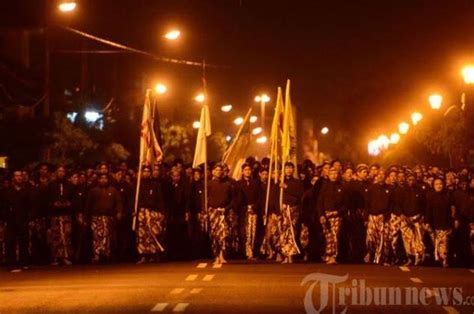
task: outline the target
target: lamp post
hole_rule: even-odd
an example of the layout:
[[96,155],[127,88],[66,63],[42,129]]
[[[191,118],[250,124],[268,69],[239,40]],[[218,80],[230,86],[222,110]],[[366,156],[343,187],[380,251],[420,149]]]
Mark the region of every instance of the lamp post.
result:
[[264,129],[265,117],[265,104],[270,101],[270,97],[269,96],[265,94],[262,94],[257,96],[256,95],[255,100],[256,102],[260,103],[261,107],[261,125],[262,129]]

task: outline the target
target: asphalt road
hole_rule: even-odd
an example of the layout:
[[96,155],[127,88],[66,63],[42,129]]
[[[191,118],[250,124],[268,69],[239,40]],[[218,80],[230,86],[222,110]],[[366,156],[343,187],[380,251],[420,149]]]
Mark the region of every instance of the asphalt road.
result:
[[[216,268],[208,261],[195,261],[137,265],[120,265],[52,267],[38,267],[19,273],[11,273],[0,269],[0,313],[140,313],[163,312],[218,313],[302,313],[321,310],[328,313],[339,313],[347,307],[347,313],[375,312],[384,313],[474,313],[474,269],[445,269],[429,267],[387,267],[371,265],[343,265],[329,266],[322,264],[301,264],[283,265],[267,262],[234,261]],[[332,298],[334,284],[329,282],[326,294],[324,282],[341,281],[335,285],[335,304]],[[376,305],[375,302],[383,302],[382,294],[387,296],[385,305]],[[445,294],[449,304],[442,304]],[[308,282],[302,284],[303,279],[308,275]],[[459,300],[466,304],[458,307]],[[391,294],[393,303],[388,306]],[[409,298],[406,290],[412,291]],[[456,292],[449,292],[451,287]]]

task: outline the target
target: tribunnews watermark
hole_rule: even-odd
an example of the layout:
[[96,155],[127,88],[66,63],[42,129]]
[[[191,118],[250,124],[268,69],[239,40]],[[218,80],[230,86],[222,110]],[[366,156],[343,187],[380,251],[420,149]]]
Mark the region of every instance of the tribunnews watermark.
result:
[[[349,306],[369,306],[373,305],[382,306],[405,306],[409,305],[418,306],[427,306],[431,305],[448,306],[474,306],[474,296],[463,296],[463,287],[377,287],[367,286],[365,279],[355,279],[349,280],[349,274],[342,276],[320,273],[313,273],[308,275],[302,280],[301,285],[310,284],[306,292],[304,299],[304,306],[307,313],[315,314],[320,313],[327,308],[332,308],[334,313],[336,308],[342,308],[341,313],[346,313]],[[319,293],[315,293],[315,288],[319,288]]]

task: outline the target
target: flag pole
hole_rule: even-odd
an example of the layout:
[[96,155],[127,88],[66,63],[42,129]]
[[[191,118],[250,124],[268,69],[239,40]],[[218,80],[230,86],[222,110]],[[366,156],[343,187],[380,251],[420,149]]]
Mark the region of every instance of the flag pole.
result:
[[[205,156],[206,156],[204,164],[204,203],[206,216],[208,220],[208,225],[210,225],[210,218],[208,212],[208,173],[207,152],[207,137],[205,134],[205,141],[204,139],[205,147]],[[202,65],[202,81],[203,87],[204,101],[204,105],[207,105],[207,99],[208,97],[207,92],[206,71],[206,64],[205,60],[203,60]]]

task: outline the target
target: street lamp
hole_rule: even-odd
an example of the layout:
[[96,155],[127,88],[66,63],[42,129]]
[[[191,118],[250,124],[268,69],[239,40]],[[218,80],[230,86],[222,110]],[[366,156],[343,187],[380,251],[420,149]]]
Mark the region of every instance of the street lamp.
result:
[[224,105],[221,107],[221,111],[223,112],[227,112],[226,113],[231,111],[233,107],[231,104],[226,104],[228,105]]
[[263,132],[261,131],[263,131],[261,127],[256,127],[258,128],[254,128],[252,131],[253,136],[254,135],[258,135],[259,134]]
[[329,128],[327,127],[323,127],[321,130],[321,134],[325,135],[328,134],[329,130]]
[[380,153],[380,149],[379,144],[377,140],[373,140],[368,143],[368,151],[369,155],[374,156],[378,156]]
[[241,125],[243,123],[244,119],[241,117],[236,117],[238,118],[234,119],[233,123],[236,125]]
[[205,101],[205,97],[203,93],[198,94],[195,98],[194,97],[195,101],[202,103]]
[[157,83],[159,84],[156,84],[155,88],[155,92],[158,94],[165,94],[167,91],[167,86],[161,83]]
[[379,136],[377,140],[378,143],[380,148],[386,149],[388,148],[390,144],[390,139],[385,135],[383,134]]
[[258,95],[255,97],[255,101],[260,103],[261,105],[261,124],[262,128],[264,128],[265,116],[265,104],[270,101],[270,97],[269,96],[265,94],[260,94],[262,95]]
[[434,94],[429,97],[429,101],[431,108],[435,110],[439,110],[441,108],[442,102],[443,99],[441,95],[437,94]]
[[250,123],[255,123],[258,119],[258,117],[254,115],[250,117]]
[[171,41],[177,40],[181,35],[181,32],[178,30],[172,30],[170,31],[164,35],[165,38]]
[[402,122],[398,125],[399,133],[402,134],[407,134],[410,127],[408,123],[404,122]]
[[391,134],[390,138],[390,142],[391,144],[395,144],[399,143],[400,139],[400,135],[398,133],[395,133]]
[[267,138],[266,136],[262,136],[256,139],[257,144],[258,143],[261,144],[265,144],[267,142]]
[[200,127],[200,121],[194,121],[192,125],[193,128],[195,129],[199,129]]
[[468,84],[474,84],[474,65],[469,65],[465,67],[464,67],[462,71],[462,75],[465,83]]
[[62,12],[67,13],[71,12],[75,10],[77,6],[77,3],[74,1],[65,1],[63,2],[62,2],[58,5],[58,9]]
[[422,114],[418,112],[413,112],[415,113],[412,113],[411,117],[413,125],[417,125],[422,119],[423,118]]

